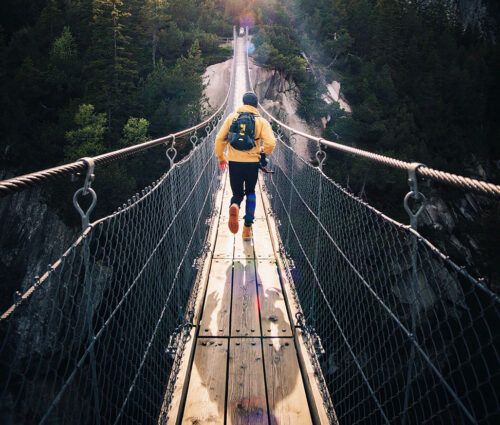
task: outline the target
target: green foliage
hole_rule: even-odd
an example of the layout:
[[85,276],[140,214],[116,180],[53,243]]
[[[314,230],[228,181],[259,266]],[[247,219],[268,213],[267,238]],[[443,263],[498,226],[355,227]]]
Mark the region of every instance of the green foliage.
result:
[[308,72],[308,65],[299,48],[298,36],[290,19],[281,5],[273,3],[258,2],[256,6],[256,14],[259,18],[253,39],[255,47],[254,58],[261,66],[271,68],[281,73],[284,78],[296,85],[300,94],[297,114],[308,121],[316,121],[321,117],[326,115],[327,106],[321,98],[321,91],[319,85]]
[[148,139],[148,131],[149,123],[146,119],[142,118],[135,118],[131,117],[124,126],[123,131],[123,136],[121,142],[125,147],[130,146],[144,142]]
[[[474,176],[480,163],[492,181],[498,181],[500,176],[495,162],[500,156],[498,113],[500,109],[500,48],[471,24],[465,31],[459,19],[454,19],[447,2],[412,2],[396,0],[297,0],[301,11],[311,33],[323,48],[323,66],[330,69],[342,83],[343,93],[354,111],[350,115],[334,109],[329,111],[331,119],[323,137],[334,140],[338,134],[342,142],[379,153],[411,161],[419,161],[433,167]],[[330,152],[326,172],[356,193],[362,193],[370,203],[393,217],[408,222],[400,202],[407,189],[404,173],[347,155]],[[455,235],[467,245],[472,234],[485,250],[474,262],[481,266],[485,261],[491,265],[482,270],[493,277],[499,275],[491,267],[498,255],[498,250],[493,249],[499,229],[498,221],[490,218],[498,208],[490,208],[486,202],[477,218],[479,225],[461,222],[462,213],[457,210]],[[457,253],[448,241],[449,234],[430,229],[420,229],[432,235],[431,240],[441,240],[443,248],[452,255]],[[440,197],[450,201],[452,191],[438,189]]]
[[292,79],[298,83],[306,79],[306,70],[307,64],[304,58],[300,55],[300,51],[291,25],[286,26],[270,25],[261,24],[257,26],[256,31],[257,31],[253,41],[255,45],[255,58],[260,64],[274,69],[284,74],[287,78]]
[[[441,2],[432,2],[424,8],[417,2],[410,3],[397,0],[319,0],[313,3],[305,0],[299,0],[300,7],[324,48],[324,67],[334,67],[343,84],[343,92],[353,109],[353,115],[331,119],[327,135],[338,133],[345,142],[386,154],[390,152],[400,158],[421,161],[433,166],[463,173],[463,165],[473,164],[472,155],[489,165],[489,172],[495,173],[493,165],[488,159],[499,157],[499,148],[491,145],[491,140],[498,140],[499,130],[496,120],[491,119],[499,107],[499,98],[491,95],[498,92],[498,74],[495,67],[499,60],[499,47],[475,35],[474,29],[464,32],[458,21],[449,18],[449,12]],[[343,182],[349,174],[351,185],[358,189],[365,184],[364,173],[352,160],[352,167],[343,177],[337,175]],[[381,183],[376,180],[368,184],[376,191]]]
[[96,114],[94,111],[94,106],[89,104],[84,104],[79,107],[74,120],[78,128],[67,132],[66,137],[68,144],[65,150],[65,156],[67,161],[73,161],[79,158],[98,155],[104,153],[105,149],[104,142],[104,138],[107,123],[106,114],[102,113]]
[[138,76],[137,63],[130,48],[132,37],[131,28],[125,25],[127,19],[132,15],[125,6],[123,0],[93,0],[92,46],[88,54],[86,71],[90,77],[88,87],[89,94],[96,103],[104,106],[108,115],[110,126],[112,130],[123,121],[131,105],[129,100],[134,92]]
[[141,96],[141,102],[144,106],[145,115],[150,119],[152,135],[157,136],[164,134],[169,129],[178,129],[193,123],[199,118],[203,91],[203,81],[201,76],[203,65],[199,43],[195,42],[186,55],[178,59],[173,67],[167,67],[161,60],[145,81]]
[[74,62],[77,56],[77,49],[75,39],[71,33],[70,28],[66,26],[63,31],[60,37],[56,38],[53,44],[52,48],[50,52],[50,57],[51,61],[56,65],[64,66],[70,64]]
[[[206,64],[226,59],[231,52],[221,47],[221,37],[232,36],[232,17],[225,15],[224,0],[47,0],[41,1],[5,0],[0,3],[2,22],[0,29],[0,115],[2,166],[21,173],[52,166],[88,155],[93,155],[137,143],[151,136],[159,137],[192,123],[202,114],[203,73]],[[107,194],[99,198],[101,211],[109,212],[124,200],[126,196],[164,173],[167,162],[157,151],[152,155],[144,155],[144,160],[132,159],[129,166],[106,166],[99,170],[96,185]],[[105,182],[106,178],[118,185],[114,191]]]

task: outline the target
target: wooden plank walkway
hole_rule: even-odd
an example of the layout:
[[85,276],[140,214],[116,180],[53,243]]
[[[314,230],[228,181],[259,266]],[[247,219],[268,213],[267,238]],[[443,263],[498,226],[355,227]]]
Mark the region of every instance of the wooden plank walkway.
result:
[[[206,289],[201,297],[191,354],[186,349],[183,360],[185,376],[177,386],[173,401],[175,411],[170,413],[167,424],[268,424],[273,425],[312,424],[313,420],[297,354],[292,323],[287,307],[263,203],[263,195],[259,184],[257,190],[257,207],[253,241],[244,242],[241,237],[241,227],[238,235],[231,234],[227,226],[227,214],[231,195],[228,181],[221,189],[219,196],[219,216],[214,221],[217,227],[213,252],[206,281]],[[241,216],[245,214],[243,202]]]
[[[181,358],[172,397],[168,389],[159,417],[159,425],[239,424],[301,425],[330,423],[325,407],[324,392],[320,391],[317,378],[322,372],[314,368],[301,331],[295,327],[293,318],[299,309],[291,292],[292,283],[287,280],[282,259],[275,252],[278,240],[277,228],[273,218],[265,213],[270,207],[262,182],[257,185],[257,202],[253,241],[244,242],[241,237],[241,227],[238,235],[231,234],[227,226],[231,194],[227,172],[222,178],[222,185],[217,195],[216,206],[217,214],[212,223],[209,239],[210,245],[208,259],[200,273],[201,288],[196,302],[193,328]],[[234,107],[240,106],[243,95],[247,89],[245,40],[239,37],[235,43]],[[240,218],[245,214],[243,202]]]

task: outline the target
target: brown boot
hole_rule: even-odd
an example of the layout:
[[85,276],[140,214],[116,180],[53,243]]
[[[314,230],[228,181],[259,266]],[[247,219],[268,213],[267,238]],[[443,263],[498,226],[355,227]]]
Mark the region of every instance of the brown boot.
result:
[[253,236],[252,226],[248,226],[246,224],[243,228],[242,237],[244,241],[248,241],[252,240]]
[[228,224],[230,231],[234,234],[238,233],[239,227],[239,206],[236,204],[232,204],[229,209],[229,219]]

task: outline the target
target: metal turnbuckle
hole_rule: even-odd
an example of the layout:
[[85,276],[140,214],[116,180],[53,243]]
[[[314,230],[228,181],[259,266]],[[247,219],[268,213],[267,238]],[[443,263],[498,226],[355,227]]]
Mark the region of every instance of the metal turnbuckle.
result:
[[[412,163],[408,171],[408,181],[410,188],[410,192],[407,193],[404,199],[404,207],[406,211],[410,218],[410,225],[412,229],[417,230],[418,222],[418,218],[423,211],[425,207],[427,200],[425,196],[419,191],[418,186],[417,172],[418,168],[424,166],[424,164],[418,163]],[[422,202],[417,207],[416,211],[410,206],[409,201],[412,197],[417,203]]]
[[[87,157],[79,160],[85,163],[87,167],[87,171],[85,179],[84,186],[76,191],[73,197],[73,204],[77,211],[81,217],[82,223],[82,230],[85,230],[89,226],[90,222],[90,215],[96,205],[97,201],[97,196],[96,192],[92,189],[91,185],[94,180],[95,176],[94,171],[95,167],[95,163],[93,158]],[[79,203],[78,199],[81,195],[86,196],[90,194],[92,199],[92,200],[90,205],[86,211],[83,210]]]

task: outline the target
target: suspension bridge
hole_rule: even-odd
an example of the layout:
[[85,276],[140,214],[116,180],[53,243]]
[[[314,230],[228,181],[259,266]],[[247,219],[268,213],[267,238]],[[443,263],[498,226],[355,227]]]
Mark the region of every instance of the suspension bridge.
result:
[[[472,276],[417,232],[418,217],[426,200],[417,187],[422,178],[499,198],[500,186],[393,159],[308,135],[287,126],[263,110],[262,114],[273,123],[278,143],[273,158],[274,174],[262,176],[257,187],[258,204],[253,242],[244,242],[230,233],[226,224],[230,195],[227,175],[219,173],[213,153],[214,139],[224,117],[238,106],[244,92],[252,89],[246,46],[248,37],[235,37],[232,79],[225,101],[211,117],[190,129],[117,151],[0,182],[0,196],[5,197],[60,178],[81,174],[85,182],[72,198],[82,220],[82,233],[34,282],[17,294],[13,303],[0,317],[0,416],[5,424],[432,424],[494,424],[500,419],[498,392],[500,381],[498,318],[500,299],[483,280]],[[322,172],[328,147],[407,171],[411,189],[404,201],[411,225],[398,223],[348,192]],[[165,145],[169,170],[111,215],[92,221],[91,213],[99,197],[91,185],[100,167]],[[295,137],[316,147],[317,166],[293,151]],[[185,158],[177,160],[177,142],[183,138],[193,148]],[[92,199],[88,208],[80,207],[82,198]],[[418,209],[409,207],[412,197]]]

